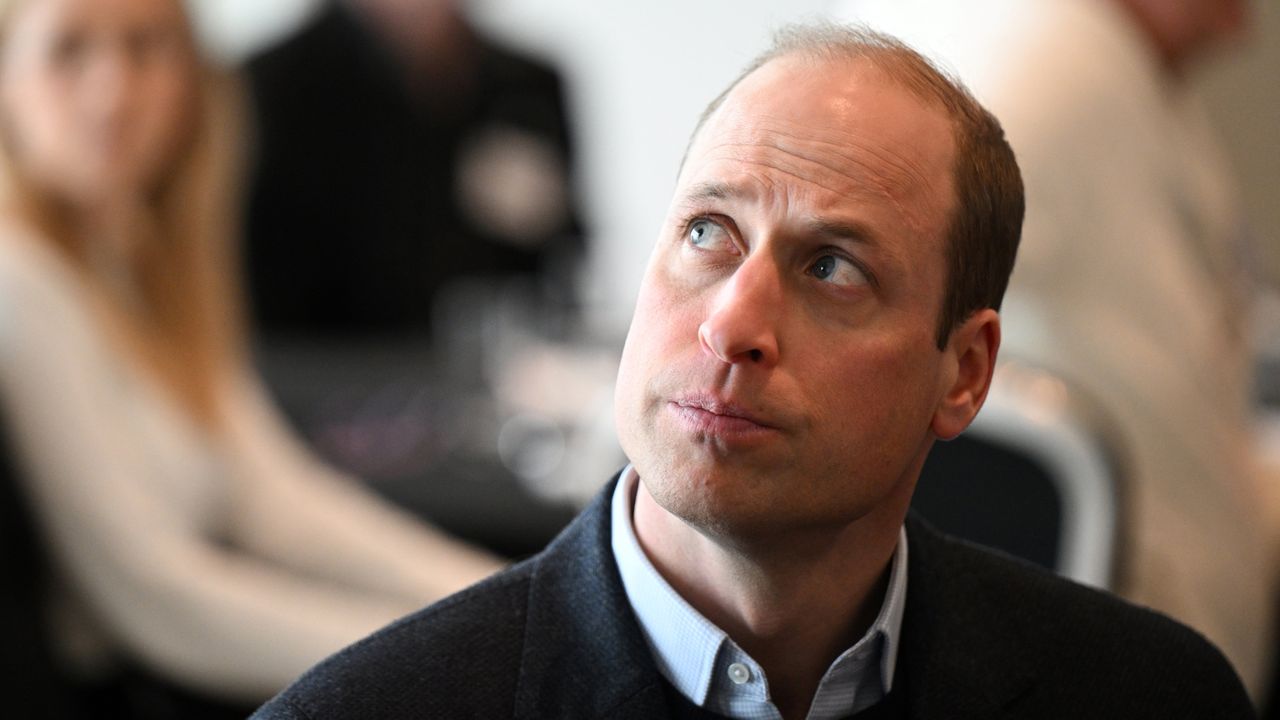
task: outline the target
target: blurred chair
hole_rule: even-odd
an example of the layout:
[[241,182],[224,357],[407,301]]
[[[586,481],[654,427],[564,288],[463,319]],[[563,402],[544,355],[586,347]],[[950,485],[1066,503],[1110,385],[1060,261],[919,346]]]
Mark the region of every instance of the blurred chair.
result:
[[1040,370],[1009,361],[998,368],[987,402],[970,428],[956,440],[936,443],[923,469],[912,507],[941,530],[1041,565],[1080,582],[1104,589],[1114,588],[1122,535],[1123,456],[1119,441],[1098,408],[1063,379]]

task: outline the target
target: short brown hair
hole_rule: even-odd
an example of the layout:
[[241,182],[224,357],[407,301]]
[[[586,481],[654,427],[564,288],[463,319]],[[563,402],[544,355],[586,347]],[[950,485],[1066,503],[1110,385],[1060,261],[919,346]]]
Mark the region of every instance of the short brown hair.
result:
[[1019,167],[998,120],[974,98],[961,82],[897,39],[864,27],[823,24],[785,26],[775,36],[773,46],[752,61],[730,85],[708,105],[700,117],[690,139],[690,147],[705,123],[743,79],[770,61],[786,56],[800,55],[819,60],[866,59],[923,100],[941,105],[952,121],[955,147],[953,166],[955,201],[947,231],[946,256],[947,280],[935,339],[940,350],[944,348],[952,330],[980,308],[999,309],[1015,260],[1024,214],[1024,193]]

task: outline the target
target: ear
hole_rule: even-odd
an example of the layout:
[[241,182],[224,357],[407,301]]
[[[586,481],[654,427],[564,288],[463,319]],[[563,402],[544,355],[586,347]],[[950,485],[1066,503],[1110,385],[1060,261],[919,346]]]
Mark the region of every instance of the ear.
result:
[[984,403],[990,386],[1001,337],[1000,318],[995,310],[987,308],[974,313],[951,333],[943,358],[944,365],[942,394],[931,423],[931,430],[940,439],[949,440],[960,434],[972,421]]

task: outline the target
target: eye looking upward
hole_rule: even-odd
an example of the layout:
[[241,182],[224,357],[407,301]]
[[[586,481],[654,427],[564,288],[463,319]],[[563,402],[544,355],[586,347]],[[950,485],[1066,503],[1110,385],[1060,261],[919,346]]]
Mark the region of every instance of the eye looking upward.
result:
[[809,267],[808,273],[819,280],[841,286],[851,287],[869,284],[868,278],[864,271],[849,259],[833,254],[824,254],[816,259],[814,263]]
[[706,218],[698,218],[689,224],[687,240],[689,244],[699,249],[709,251],[733,251],[734,247],[730,234],[721,224]]

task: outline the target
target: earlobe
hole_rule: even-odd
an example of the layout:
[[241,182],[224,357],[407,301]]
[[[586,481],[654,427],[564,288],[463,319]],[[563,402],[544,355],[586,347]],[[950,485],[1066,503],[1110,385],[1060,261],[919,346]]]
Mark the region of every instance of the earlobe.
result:
[[972,421],[983,404],[990,386],[1001,335],[999,315],[994,309],[986,308],[976,312],[954,330],[944,352],[948,357],[944,359],[953,369],[932,420],[931,430],[940,439],[950,439],[960,434]]

